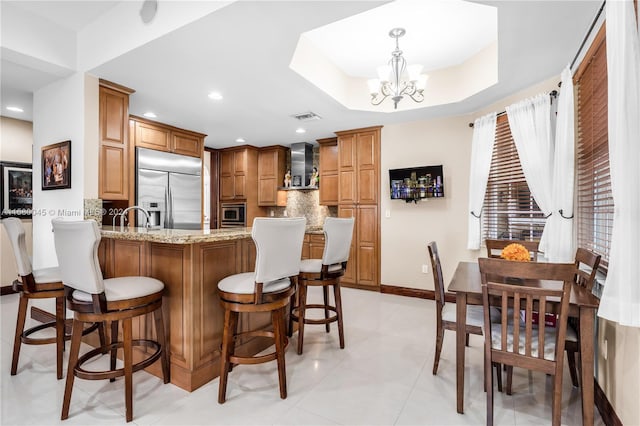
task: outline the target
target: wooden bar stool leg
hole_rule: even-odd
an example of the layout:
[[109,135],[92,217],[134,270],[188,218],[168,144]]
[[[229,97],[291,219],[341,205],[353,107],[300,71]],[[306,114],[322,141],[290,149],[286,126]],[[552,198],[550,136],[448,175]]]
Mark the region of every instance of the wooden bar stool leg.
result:
[[133,415],[133,396],[132,375],[133,371],[132,336],[132,321],[130,317],[123,320],[123,335],[124,357],[124,367],[125,389],[126,422],[132,421]]
[[338,325],[339,337],[340,348],[344,349],[345,345],[344,330],[342,309],[341,292],[339,282],[333,285],[334,290],[334,294],[336,309],[337,321]]
[[28,299],[21,293],[19,302],[19,306],[15,333],[13,351],[11,371],[11,375],[16,375],[18,363],[22,340],[21,340],[24,329],[26,319],[28,303]]
[[[327,319],[328,321],[329,316],[329,309],[327,309],[327,306],[329,306],[329,292],[328,285],[327,287],[326,285],[322,287],[323,289],[324,306],[325,306],[324,312],[325,314],[325,319]],[[325,329],[328,334],[330,331],[330,326],[329,321],[325,325]]]
[[72,327],[72,336],[69,357],[63,404],[61,418],[61,420],[66,420],[68,417],[71,398],[75,375],[74,370],[78,360],[83,328],[83,322],[74,319]]
[[56,297],[56,359],[57,379],[62,379],[63,375],[63,355],[65,343],[65,308],[64,297]]
[[286,307],[272,311],[272,318],[274,334],[275,346],[278,369],[280,394],[281,399],[286,399],[287,395],[286,380],[285,351],[284,327],[284,316]]
[[220,377],[218,399],[219,404],[225,403],[226,395],[227,382],[230,364],[230,356],[233,350],[232,346],[234,345],[234,333],[235,327],[232,327],[233,319],[234,315],[237,319],[238,314],[227,309],[225,309],[225,316],[223,332],[221,353],[220,360]]
[[299,287],[298,314],[298,337],[297,352],[300,356],[303,352],[304,328],[306,312],[307,286],[306,284],[301,284]]
[[[110,370],[116,370],[117,354],[117,349],[116,345],[118,340],[118,322],[119,321],[115,320],[111,322],[111,344],[113,345],[110,352]],[[110,378],[110,382],[114,382],[116,378]]]
[[153,313],[154,317],[156,330],[156,334],[159,342],[162,348],[161,363],[163,374],[163,382],[166,384],[170,382],[170,365],[169,348],[167,344],[164,326],[162,307],[160,307]]

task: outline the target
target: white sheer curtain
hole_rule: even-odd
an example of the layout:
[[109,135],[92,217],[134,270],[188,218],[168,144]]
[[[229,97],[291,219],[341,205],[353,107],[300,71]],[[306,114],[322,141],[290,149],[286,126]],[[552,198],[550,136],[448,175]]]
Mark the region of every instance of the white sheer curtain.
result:
[[[550,99],[549,94],[541,94],[506,107],[509,123],[523,171],[528,185],[534,198],[544,215],[548,216],[552,211],[552,190],[554,145],[551,134]],[[546,226],[540,241],[540,251],[546,252],[547,246]]]
[[571,69],[567,66],[561,74],[561,90],[558,100],[558,105],[555,140],[555,149],[553,167],[552,190],[552,208],[553,214],[548,218],[545,226],[546,242],[545,258],[550,262],[568,263],[573,262],[575,255],[575,249],[573,229],[574,184],[575,164],[574,113],[574,93]]
[[606,35],[608,86],[608,128],[610,168],[612,192],[615,206],[608,273],[598,313],[599,316],[626,326],[640,327],[640,126],[640,37],[632,1],[606,1]]
[[490,168],[495,138],[496,120],[497,114],[494,112],[475,120],[472,142],[469,187],[469,200],[468,237],[467,249],[476,250],[480,249],[481,241],[481,213],[485,195]]

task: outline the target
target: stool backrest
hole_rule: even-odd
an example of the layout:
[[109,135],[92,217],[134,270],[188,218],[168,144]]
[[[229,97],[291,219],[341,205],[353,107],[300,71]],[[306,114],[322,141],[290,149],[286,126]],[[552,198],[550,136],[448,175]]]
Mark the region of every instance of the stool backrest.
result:
[[30,258],[27,251],[25,239],[25,230],[21,220],[14,217],[12,218],[6,218],[2,220],[4,226],[9,238],[12,247],[19,275],[23,277],[27,276],[32,273],[32,266]]
[[98,248],[101,238],[97,223],[93,220],[70,221],[57,218],[52,221],[55,247],[62,279],[64,285],[91,294],[99,294],[104,292],[104,284],[98,258]]
[[253,223],[252,235],[256,248],[255,279],[256,283],[265,283],[288,277],[297,276],[300,270],[300,258],[307,219],[303,218],[255,218]]
[[324,224],[325,244],[322,262],[323,265],[332,265],[347,262],[349,257],[352,238],[355,218],[344,218],[326,217]]

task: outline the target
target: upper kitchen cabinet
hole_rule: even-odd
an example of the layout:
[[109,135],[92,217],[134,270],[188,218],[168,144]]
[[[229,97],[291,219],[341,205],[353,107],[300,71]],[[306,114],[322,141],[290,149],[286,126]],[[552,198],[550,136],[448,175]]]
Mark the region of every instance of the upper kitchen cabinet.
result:
[[281,146],[272,146],[259,149],[258,157],[258,206],[278,206],[278,189],[284,177],[286,170],[286,159],[288,148]]
[[134,90],[101,79],[99,89],[99,197],[104,200],[129,200],[130,158],[128,125],[129,107],[129,96]]
[[351,205],[358,204],[378,204],[380,156],[380,126],[335,133],[338,135],[338,173],[339,177],[338,194],[338,203]]
[[319,144],[319,173],[320,177],[319,194],[319,203],[322,205],[333,206],[338,205],[338,143],[336,137],[317,140]]
[[135,141],[135,146],[201,158],[203,156],[204,142],[204,138],[206,135],[177,128],[160,123],[144,119],[139,117],[131,116],[133,133]]
[[251,199],[257,199],[258,163],[258,149],[253,147],[246,146],[242,147],[224,149],[220,151],[220,201],[226,201],[244,200]]

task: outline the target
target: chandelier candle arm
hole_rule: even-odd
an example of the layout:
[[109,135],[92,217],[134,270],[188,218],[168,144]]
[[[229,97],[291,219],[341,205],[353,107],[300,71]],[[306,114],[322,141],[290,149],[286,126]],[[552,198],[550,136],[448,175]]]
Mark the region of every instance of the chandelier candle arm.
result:
[[389,32],[389,36],[395,39],[396,43],[395,50],[391,52],[392,56],[387,66],[378,67],[378,79],[372,79],[367,81],[371,97],[371,103],[376,106],[381,104],[387,97],[391,97],[394,103],[394,109],[397,109],[397,105],[406,95],[416,102],[421,103],[424,99],[423,92],[426,84],[427,76],[420,74],[422,70],[422,65],[415,65],[407,66],[402,50],[399,47],[399,38],[403,36],[406,32],[404,28],[394,28]]

